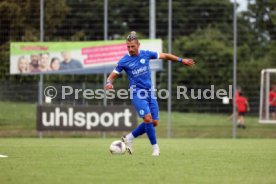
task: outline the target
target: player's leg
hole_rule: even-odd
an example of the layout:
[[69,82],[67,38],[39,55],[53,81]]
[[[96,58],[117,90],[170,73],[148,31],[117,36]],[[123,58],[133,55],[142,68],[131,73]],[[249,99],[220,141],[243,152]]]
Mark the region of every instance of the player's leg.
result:
[[241,128],[245,129],[246,128],[245,124],[245,120],[244,115],[245,117],[245,112],[239,112],[239,115],[238,124],[239,122],[238,127]]
[[[132,100],[132,104],[133,104],[140,118],[144,118],[147,114],[150,114],[149,102],[145,99],[141,99],[136,96],[134,96]],[[145,131],[146,125],[144,120],[136,129],[134,129],[131,133],[133,136],[135,138],[142,135],[147,131]]]
[[156,135],[153,122],[152,116],[149,112],[149,114],[145,115],[143,118],[145,125],[145,130],[152,145],[153,145],[157,144]]
[[246,128],[245,125],[244,119],[244,115],[241,115],[241,126],[244,130]]
[[238,110],[237,123],[238,123],[237,126],[238,128],[242,128],[243,126],[243,112],[239,111]]
[[152,146],[153,150],[153,151],[152,155],[155,156],[159,156],[160,153],[158,143],[157,145],[156,132],[154,126],[154,125],[153,121],[152,116],[151,114],[147,114],[143,119],[144,119],[145,125],[145,129],[148,137]]
[[146,132],[145,127],[145,123],[143,122],[131,132],[125,136],[122,137],[123,143],[124,141],[127,145],[128,147],[128,151],[131,155],[133,151],[132,147],[132,144],[135,138],[136,138],[141,135],[142,135]]
[[159,109],[158,104],[156,99],[151,99],[150,103],[149,104],[152,117],[153,121],[154,127],[158,126],[159,120]]
[[[150,102],[149,103],[152,119],[153,125],[155,127],[157,127],[159,122],[159,109],[157,101],[155,98],[151,98]],[[156,132],[155,134],[156,144],[152,144],[153,146],[153,154],[151,155],[155,156],[159,156],[160,155],[160,151],[159,147],[157,143]],[[154,131],[155,133],[155,130],[153,127]]]
[[[143,122],[131,132],[125,136],[122,137],[123,142],[125,142],[127,147],[127,151],[131,154],[133,153],[132,144],[135,138],[142,135],[146,132],[146,126],[145,122]],[[132,103],[134,106],[139,116],[139,117],[144,118],[145,116],[146,115],[150,113],[149,104],[147,100],[145,99],[141,99],[139,98],[135,95],[133,95]]]
[[242,120],[240,122],[241,128],[244,128],[244,118],[241,114],[240,120]]

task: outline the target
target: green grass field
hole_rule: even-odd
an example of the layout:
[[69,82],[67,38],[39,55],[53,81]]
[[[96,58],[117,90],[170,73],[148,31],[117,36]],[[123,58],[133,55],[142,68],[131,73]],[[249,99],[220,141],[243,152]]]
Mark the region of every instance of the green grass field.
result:
[[124,132],[106,133],[107,138],[101,139],[100,132],[73,132],[69,133],[61,132],[44,132],[42,140],[37,137],[35,118],[36,110],[35,104],[0,102],[0,155],[8,155],[8,158],[0,158],[0,184],[28,184],[37,183],[42,184],[57,183],[94,183],[112,184],[131,183],[163,183],[167,184],[184,183],[220,183],[238,183],[245,184],[276,183],[276,140],[266,138],[276,138],[276,125],[267,125],[259,124],[256,117],[246,117],[247,130],[237,129],[237,139],[229,139],[232,135],[232,124],[227,120],[228,114],[209,114],[172,112],[172,139],[164,139],[167,135],[167,112],[160,112],[160,123],[157,129],[157,134],[162,156],[156,158],[151,156],[151,146],[145,136],[135,141],[135,155],[114,156],[109,153],[109,146],[112,141],[118,139]]
[[53,183],[57,184],[86,183],[105,184],[110,183],[114,184],[129,183],[163,183],[167,184],[184,183],[208,183],[213,184],[218,183],[229,184],[237,183],[246,184],[275,183],[276,179],[276,141],[272,139],[241,139],[237,140],[229,139],[159,139],[159,144],[161,149],[161,153],[160,157],[151,157],[151,148],[147,139],[137,139],[134,145],[135,154],[131,156],[129,155],[115,156],[110,154],[108,149],[109,145],[114,139],[76,138],[55,139],[21,138],[2,138],[0,141],[0,154],[8,155],[8,158],[0,158],[0,184],[30,184],[34,183],[45,184]]

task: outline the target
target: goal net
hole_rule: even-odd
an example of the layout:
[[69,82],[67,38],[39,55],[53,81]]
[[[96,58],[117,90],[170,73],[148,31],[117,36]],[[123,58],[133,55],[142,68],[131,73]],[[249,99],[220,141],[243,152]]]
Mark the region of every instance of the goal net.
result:
[[274,69],[263,69],[261,73],[261,78],[260,95],[260,99],[259,118],[259,123],[276,123],[275,113],[273,116],[273,110],[276,114],[276,105],[275,108],[271,106],[271,99],[273,95],[271,95],[272,87],[276,85],[276,68]]

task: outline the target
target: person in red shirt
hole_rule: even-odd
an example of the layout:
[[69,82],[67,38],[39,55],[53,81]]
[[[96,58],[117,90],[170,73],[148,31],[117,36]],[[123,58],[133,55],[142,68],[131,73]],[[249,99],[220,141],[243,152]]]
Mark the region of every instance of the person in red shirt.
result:
[[276,118],[276,85],[273,85],[269,93],[269,108],[272,119],[275,120]]
[[[235,92],[235,98],[237,99],[239,96],[239,92],[242,90],[239,88],[237,88]],[[234,114],[232,113],[228,118],[229,121],[233,119]],[[236,117],[238,120],[238,115],[236,112]],[[236,111],[237,111],[237,110],[236,109]]]
[[250,109],[248,101],[246,97],[244,97],[242,92],[239,92],[239,96],[236,98],[236,102],[238,114],[238,128],[242,128],[244,129],[246,128],[245,123],[244,117],[246,112],[248,112]]

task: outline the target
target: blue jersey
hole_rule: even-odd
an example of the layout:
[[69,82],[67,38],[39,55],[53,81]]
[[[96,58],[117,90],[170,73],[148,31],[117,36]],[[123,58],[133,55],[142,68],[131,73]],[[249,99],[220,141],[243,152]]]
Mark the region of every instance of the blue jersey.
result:
[[136,56],[132,56],[128,54],[125,55],[118,63],[115,69],[114,68],[114,72],[118,74],[122,72],[124,69],[128,76],[129,84],[130,88],[132,85],[134,89],[147,89],[147,90],[151,89],[152,85],[151,78],[151,74],[149,62],[150,59],[157,59],[159,58],[159,54],[157,52],[145,50],[140,50],[138,55]]

